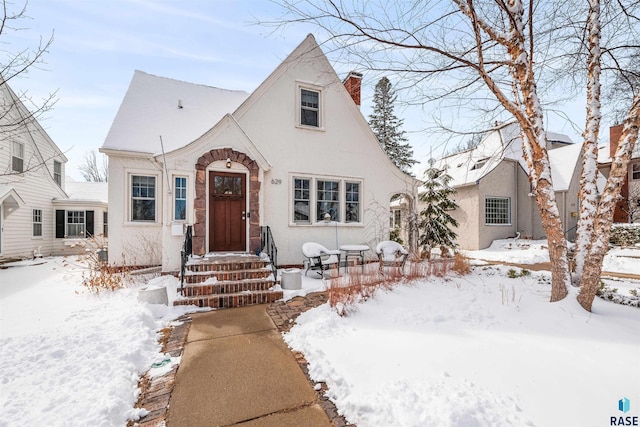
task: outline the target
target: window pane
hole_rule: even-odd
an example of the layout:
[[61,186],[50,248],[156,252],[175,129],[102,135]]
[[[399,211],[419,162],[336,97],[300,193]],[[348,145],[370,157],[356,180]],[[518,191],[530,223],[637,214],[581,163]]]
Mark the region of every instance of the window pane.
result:
[[340,221],[339,210],[339,202],[340,198],[339,189],[339,182],[335,181],[325,181],[319,180],[317,183],[317,204],[316,219],[319,221],[323,221],[326,213],[330,214],[332,221]]
[[635,180],[640,180],[640,163],[636,163],[632,165],[632,179]]
[[310,222],[310,194],[309,190],[310,186],[310,180],[306,179],[294,179],[294,222]]
[[359,217],[360,205],[359,201],[360,187],[360,183],[347,182],[345,185],[345,195],[346,201],[345,222],[359,222],[360,218]]
[[131,221],[155,221],[155,177],[151,176],[132,176],[132,190],[131,213]]
[[485,200],[485,224],[491,225],[510,224],[510,198],[487,197]]
[[32,210],[33,216],[32,214],[33,218],[32,217],[33,225],[33,236],[36,237],[41,237],[42,235],[42,210],[36,209]]
[[72,238],[76,237],[85,238],[85,211],[67,211],[67,236]]
[[301,89],[301,124],[303,125],[317,127],[319,126],[319,92]]
[[186,220],[186,177],[175,177],[174,200],[174,220]]

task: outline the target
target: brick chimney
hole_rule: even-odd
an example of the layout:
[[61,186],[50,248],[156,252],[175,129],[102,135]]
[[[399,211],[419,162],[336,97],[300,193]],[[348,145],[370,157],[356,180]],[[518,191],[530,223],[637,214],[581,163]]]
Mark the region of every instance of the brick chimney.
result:
[[613,158],[617,149],[619,140],[622,133],[623,128],[622,124],[610,127],[610,157]]
[[347,91],[351,96],[356,105],[359,106],[361,105],[361,86],[362,74],[354,71],[351,71],[347,76],[343,82],[344,85]]

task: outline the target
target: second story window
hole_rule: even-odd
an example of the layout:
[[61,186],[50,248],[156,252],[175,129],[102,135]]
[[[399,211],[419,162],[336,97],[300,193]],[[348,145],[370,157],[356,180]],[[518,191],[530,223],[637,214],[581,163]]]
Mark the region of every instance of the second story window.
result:
[[24,172],[24,144],[19,142],[14,141],[12,145],[13,145],[12,150],[12,171],[20,173]]
[[54,168],[54,179],[56,183],[60,186],[62,186],[62,163],[54,160],[53,164]]
[[320,92],[305,89],[301,89],[301,103],[300,124],[306,126],[319,127],[320,125],[319,110]]

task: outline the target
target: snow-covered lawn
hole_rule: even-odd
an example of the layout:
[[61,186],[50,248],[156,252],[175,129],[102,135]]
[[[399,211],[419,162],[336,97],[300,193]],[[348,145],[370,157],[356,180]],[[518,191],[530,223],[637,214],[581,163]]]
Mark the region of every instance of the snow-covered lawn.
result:
[[[424,281],[379,294],[346,319],[338,316],[326,305],[305,313],[286,338],[291,346],[304,352],[310,362],[311,374],[318,380],[326,380],[339,411],[360,426],[485,425],[609,425],[607,416],[617,416],[617,401],[624,396],[631,400],[631,415],[638,415],[640,389],[640,310],[596,299],[592,315],[579,308],[571,297],[558,304],[548,304],[548,275],[536,272],[514,279],[506,278],[506,267],[480,266],[469,276]],[[187,309],[171,307],[178,281],[172,277],[140,278],[138,285],[112,293],[92,295],[81,286],[82,270],[66,263],[62,257],[26,261],[0,271],[0,426],[119,426],[143,413],[133,408],[137,395],[137,379],[154,363],[164,359],[157,342],[158,332]],[[139,288],[150,285],[167,286],[170,307],[137,302]],[[310,275],[303,278],[303,290],[285,292],[285,299],[324,289],[325,282]],[[624,264],[631,254],[624,252],[612,257],[611,264],[618,263],[626,273],[638,268],[637,264]],[[639,281],[619,280],[612,286],[629,291],[640,287]],[[535,248],[516,250],[521,260],[538,256]],[[507,249],[502,262],[514,262],[515,250]]]
[[[424,280],[377,294],[375,298],[359,305],[356,312],[347,317],[340,317],[326,304],[301,315],[293,329],[283,337],[291,347],[304,353],[313,379],[327,382],[329,395],[346,419],[362,427],[385,426],[609,426],[611,416],[638,416],[640,399],[640,310],[596,299],[592,313],[585,312],[577,303],[573,295],[559,303],[549,304],[549,274],[535,272],[528,276],[507,278],[508,267],[483,266],[466,276]],[[618,411],[618,400],[624,397],[631,399],[632,411],[625,414]]]
[[[97,296],[89,293],[81,286],[82,269],[67,265],[63,258],[49,258],[42,260],[21,262],[0,271],[0,426],[123,426],[128,418],[134,418],[141,413],[133,408],[137,395],[137,382],[140,375],[151,367],[154,362],[162,358],[157,333],[185,310],[161,305],[151,305],[137,302],[137,287]],[[164,276],[151,281],[174,289],[178,280]]]

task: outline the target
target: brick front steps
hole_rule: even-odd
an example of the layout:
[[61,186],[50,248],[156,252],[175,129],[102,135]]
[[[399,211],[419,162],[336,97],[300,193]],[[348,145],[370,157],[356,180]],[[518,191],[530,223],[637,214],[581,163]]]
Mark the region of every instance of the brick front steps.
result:
[[225,308],[240,307],[257,304],[271,303],[283,298],[283,291],[271,291],[275,283],[268,261],[257,256],[246,254],[227,254],[193,258],[186,264],[185,283],[183,290],[183,298],[175,301],[173,305],[195,305],[199,307]]

